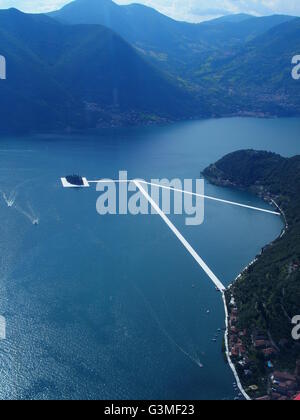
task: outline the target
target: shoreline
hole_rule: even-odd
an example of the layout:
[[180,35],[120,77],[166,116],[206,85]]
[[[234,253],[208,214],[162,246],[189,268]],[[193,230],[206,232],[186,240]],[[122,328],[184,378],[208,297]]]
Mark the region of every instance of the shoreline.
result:
[[228,317],[229,319],[228,309],[227,305],[225,292],[222,292],[222,297],[224,305],[225,313],[225,325],[226,323],[225,338],[226,355],[228,362],[229,366],[231,369],[237,383],[238,389],[239,389],[241,393],[247,401],[251,401],[250,397],[246,392],[241,382],[238,374],[234,364],[232,361],[229,350],[229,326]]
[[229,285],[226,289],[227,291],[242,277],[244,273],[246,273],[250,267],[254,265],[262,256],[263,255],[266,248],[267,247],[272,246],[273,243],[280,239],[285,235],[289,228],[289,226],[284,212],[276,202],[272,198],[272,202],[274,205],[279,211],[283,220],[284,220],[284,226],[282,230],[281,231],[280,235],[271,242],[265,246],[257,256],[251,261]]
[[258,113],[256,114],[242,114],[237,113],[233,114],[218,115],[214,114],[209,116],[200,116],[187,118],[161,119],[160,121],[140,122],[133,124],[112,124],[114,123],[101,124],[96,127],[77,128],[67,126],[61,129],[52,129],[34,130],[36,129],[11,131],[9,130],[0,130],[0,138],[15,137],[21,138],[31,136],[37,137],[42,136],[93,136],[98,134],[104,130],[136,129],[143,128],[170,127],[177,124],[202,121],[208,121],[230,119],[240,119],[244,120],[248,119],[255,120],[275,120],[286,119],[291,120],[296,119],[300,119],[300,115],[262,115]]
[[226,356],[230,367],[233,373],[237,383],[238,388],[244,397],[247,401],[252,401],[252,400],[245,390],[242,384],[234,363],[232,361],[229,350],[229,323],[228,321],[229,317],[228,306],[226,298],[226,292],[230,291],[233,285],[242,277],[244,273],[248,271],[250,267],[256,263],[264,254],[264,250],[267,246],[271,246],[274,242],[282,238],[286,233],[289,228],[287,220],[284,212],[276,202],[272,199],[273,204],[280,212],[281,216],[284,221],[284,227],[281,232],[280,236],[279,236],[273,241],[265,246],[262,250],[260,254],[253,259],[235,279],[230,283],[225,292],[222,292],[222,297],[224,305],[226,319],[225,324],[226,324],[225,337]]

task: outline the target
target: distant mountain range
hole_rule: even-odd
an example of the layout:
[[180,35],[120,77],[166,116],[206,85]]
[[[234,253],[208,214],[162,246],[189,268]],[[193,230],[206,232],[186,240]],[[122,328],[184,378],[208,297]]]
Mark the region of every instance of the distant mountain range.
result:
[[90,128],[106,125],[134,124],[138,122],[144,122],[187,118],[199,108],[195,100],[189,93],[182,90],[169,78],[150,65],[127,43],[111,30],[99,25],[63,25],[48,17],[24,14],[14,9],[0,12],[0,51],[7,59],[7,80],[0,83],[1,131],[9,131],[12,127],[17,131],[32,130],[58,130],[70,128]]
[[58,11],[45,15],[24,14],[15,9],[0,10],[0,53],[7,59],[7,80],[0,83],[1,131],[38,131],[83,129],[111,126],[158,123],[193,118],[236,115],[300,115],[299,85],[291,78],[291,58],[300,52],[300,19],[287,16],[274,16],[258,18],[247,15],[228,16],[200,24],[178,22],[148,7],[136,4],[121,7],[110,0],[76,0]]
[[121,7],[110,0],[76,0],[59,10],[48,15],[64,23],[75,24],[100,24],[110,28],[134,46],[161,69],[167,70],[173,74],[192,80],[203,62],[212,56],[226,56],[236,53],[236,48],[251,40],[282,23],[290,21],[294,18],[287,16],[274,16],[259,18],[244,14],[240,15],[228,16],[200,24],[193,24],[176,21],[148,7],[138,4],[133,4]]

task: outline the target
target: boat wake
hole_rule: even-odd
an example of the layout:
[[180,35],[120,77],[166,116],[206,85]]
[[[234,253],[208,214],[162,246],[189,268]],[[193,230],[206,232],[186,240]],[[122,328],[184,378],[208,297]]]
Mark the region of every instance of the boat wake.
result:
[[18,205],[15,204],[14,207],[17,211],[25,217],[34,225],[38,225],[40,221],[33,209],[29,202],[27,205],[28,209],[27,210],[23,209]]
[[14,206],[17,196],[17,191],[15,190],[13,190],[8,197],[6,194],[7,193],[1,192],[2,196],[6,204],[9,208]]
[[160,330],[174,347],[175,347],[183,354],[193,363],[197,365],[198,367],[202,369],[204,367],[200,360],[196,357],[193,356],[180,346],[175,340],[168,332],[162,324],[152,306],[148,300],[146,298],[141,290],[135,285],[133,286],[140,295],[144,301],[153,319],[156,323],[158,326]]
[[8,208],[13,208],[27,219],[34,225],[38,225],[40,221],[38,216],[37,216],[35,211],[33,210],[32,206],[28,201],[27,204],[27,209],[22,208],[21,206],[16,203],[19,193],[19,189],[27,183],[31,181],[32,180],[26,180],[17,185],[9,194],[1,190],[0,189],[0,194],[1,194],[4,201]]
[[9,207],[13,207],[15,203],[18,196],[19,189],[27,183],[32,181],[30,180],[26,180],[20,183],[8,194],[5,192],[1,190],[0,191],[5,202],[8,208]]

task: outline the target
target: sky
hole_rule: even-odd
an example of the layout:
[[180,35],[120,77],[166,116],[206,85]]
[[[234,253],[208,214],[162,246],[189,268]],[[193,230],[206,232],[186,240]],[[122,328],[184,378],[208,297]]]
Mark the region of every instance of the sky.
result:
[[[288,14],[300,16],[300,0],[114,0],[118,4],[141,3],[155,8],[165,14],[178,20],[184,20],[192,22],[198,22],[228,14],[237,13],[247,13],[257,15],[265,15],[278,13],[283,14]],[[26,12],[43,12],[55,10],[70,2],[70,0],[0,0],[0,8],[4,8],[15,7]]]

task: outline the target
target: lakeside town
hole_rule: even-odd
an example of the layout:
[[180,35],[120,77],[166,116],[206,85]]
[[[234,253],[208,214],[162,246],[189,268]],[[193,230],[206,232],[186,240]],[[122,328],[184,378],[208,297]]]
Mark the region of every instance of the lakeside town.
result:
[[[258,331],[254,334],[249,335],[249,331],[240,329],[238,323],[238,307],[232,294],[229,306],[229,329],[228,333],[229,355],[236,367],[240,378],[246,392],[252,399],[265,401],[270,400],[286,401],[287,400],[300,400],[300,357],[293,371],[279,370],[276,366],[276,361],[281,350],[272,339],[272,337],[263,332]],[[265,375],[257,374],[257,366],[259,363],[261,369],[265,369]],[[282,339],[281,346],[287,344]]]

